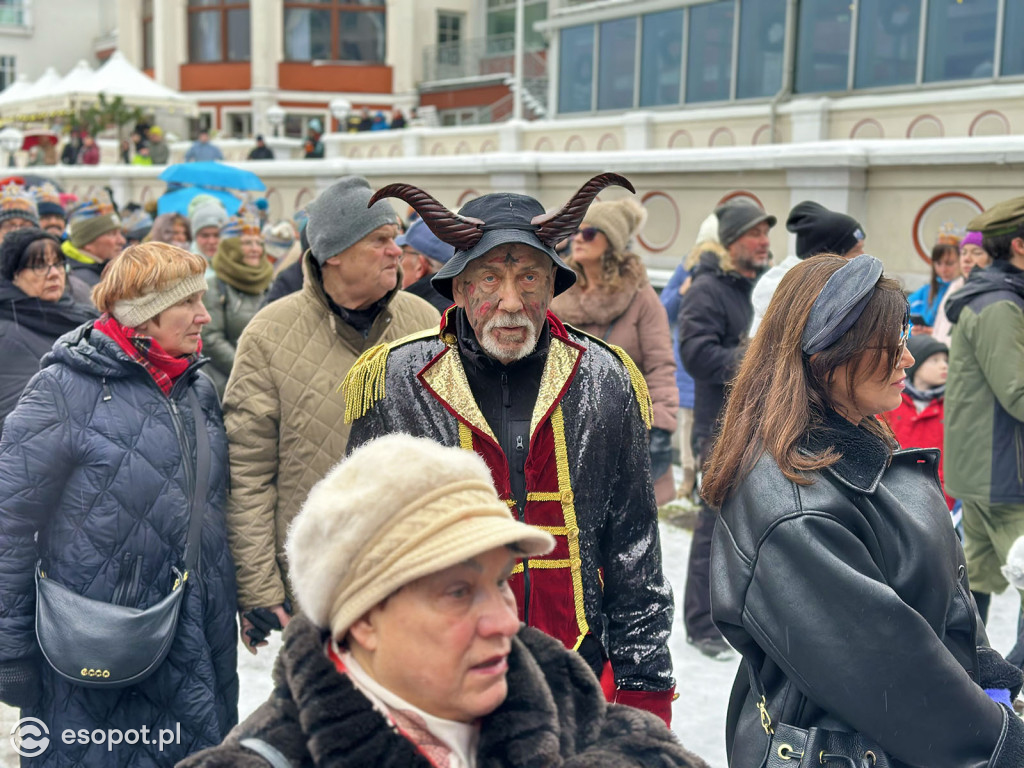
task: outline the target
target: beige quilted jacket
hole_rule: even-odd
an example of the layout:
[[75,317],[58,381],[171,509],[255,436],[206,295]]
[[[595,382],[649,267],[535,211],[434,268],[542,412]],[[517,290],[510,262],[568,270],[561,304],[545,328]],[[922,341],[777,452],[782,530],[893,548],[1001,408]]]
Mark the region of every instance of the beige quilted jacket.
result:
[[338,389],[354,361],[369,347],[439,325],[440,314],[429,303],[407,292],[395,290],[366,338],[330,311],[321,284],[311,277],[308,253],[303,290],[269,304],[253,318],[240,337],[222,408],[229,441],[231,491],[227,508],[228,536],[236,567],[239,609],[246,610],[255,607],[280,605],[287,595],[291,600],[283,549],[289,523],[299,511],[309,491],[344,456],[350,427],[344,423],[345,402]]

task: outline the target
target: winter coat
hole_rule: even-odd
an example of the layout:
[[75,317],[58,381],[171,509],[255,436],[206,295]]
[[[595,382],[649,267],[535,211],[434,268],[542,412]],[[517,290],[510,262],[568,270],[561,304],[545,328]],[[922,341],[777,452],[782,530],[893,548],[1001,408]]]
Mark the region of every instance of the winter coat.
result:
[[201,142],[196,140],[185,153],[184,162],[209,161],[224,161],[223,152],[215,145],[209,142]]
[[965,284],[966,278],[962,275],[950,282],[949,287],[942,299],[935,321],[932,327],[932,338],[944,344],[948,347],[950,345],[952,336],[952,324],[949,319],[947,313],[948,304],[953,295]]
[[954,327],[949,357],[949,373],[946,387],[945,473],[946,490],[955,498],[981,503],[1024,504],[1024,327],[1024,272],[1003,261],[995,261],[987,269],[973,269],[964,286],[949,301],[947,314]]
[[218,393],[222,398],[234,361],[236,348],[242,332],[261,307],[265,293],[257,294],[246,293],[229,285],[219,278],[213,278],[202,300],[212,320],[202,329],[203,353],[212,360],[204,369],[216,386]]
[[237,571],[239,605],[244,609],[281,605],[286,596],[286,570],[283,548],[289,524],[299,510],[311,488],[344,456],[350,427],[344,421],[345,401],[338,389],[350,367],[365,349],[437,325],[440,316],[428,303],[397,288],[387,296],[387,304],[375,320],[367,338],[332,312],[320,281],[313,275],[312,254],[306,253],[304,288],[260,310],[242,333],[237,346],[234,367],[224,395],[225,422],[231,450],[231,493],[228,503],[228,529]]
[[[931,401],[919,412],[912,396],[904,391],[900,406],[883,414],[883,418],[888,423],[902,448],[933,448],[941,451],[943,446],[944,398],[940,396]],[[941,459],[938,466],[940,483],[944,488],[943,473],[943,464]],[[951,510],[956,500],[946,495],[947,505]]]
[[[430,438],[442,444],[474,449],[489,464],[499,494],[515,506],[510,465],[515,461],[515,472],[526,477],[527,509],[517,512],[526,523],[548,526],[557,543],[546,567],[533,565],[511,579],[521,617],[571,646],[589,633],[596,637],[610,660],[619,690],[665,693],[674,685],[668,643],[673,611],[671,588],[662,571],[659,531],[649,469],[648,439],[636,386],[621,358],[602,343],[563,325],[549,312],[548,321],[549,346],[527,438],[520,441],[526,455],[507,456],[500,446],[501,427],[487,424],[467,380],[463,347],[453,334],[459,309],[446,311],[441,331],[409,337],[387,347],[387,355],[366,355],[345,385],[355,409],[349,451],[379,436],[400,432]],[[375,371],[375,361],[383,361],[381,399],[354,389],[356,374]],[[563,437],[568,470],[562,477],[558,471],[556,417]],[[511,381],[503,397],[513,398],[523,390]],[[578,561],[579,582],[569,577],[572,562]],[[650,401],[641,389],[639,399]]]
[[74,302],[68,291],[57,303],[30,297],[10,282],[0,280],[0,358],[3,362],[0,366],[0,433],[5,418],[14,408],[25,386],[38,371],[41,358],[49,351],[58,337],[97,315],[91,306],[84,307]]
[[647,384],[654,408],[653,426],[675,433],[679,394],[674,375],[675,363],[671,348],[671,334],[667,315],[648,279],[644,267],[634,256],[617,289],[595,288],[585,293],[576,285],[556,297],[551,304],[551,311],[564,322],[623,349],[638,366]]
[[781,262],[770,269],[758,280],[753,289],[751,298],[754,311],[749,337],[753,338],[763,319],[768,306],[783,278],[794,266],[801,263],[801,259],[794,255],[790,255]]
[[65,240],[61,245],[61,249],[68,261],[71,276],[75,277],[91,289],[100,282],[106,263],[98,260],[90,254],[75,247],[70,240]]
[[[567,768],[617,768],[621,766],[707,768],[703,760],[685,750],[663,723],[654,716],[629,707],[605,703],[598,681],[580,658],[537,630],[523,627],[512,641],[508,664],[508,697],[495,711],[481,719],[476,757],[478,768],[535,768],[546,765]],[[260,739],[279,751],[294,766],[325,768],[361,768],[372,765],[382,768],[430,768],[431,764],[385,718],[324,653],[324,635],[303,616],[289,623],[274,671],[274,691],[269,700],[232,732],[222,745],[190,757],[177,768],[267,768],[268,762],[239,742],[251,738]]]
[[679,288],[690,275],[684,264],[679,264],[668,282],[661,292],[659,297],[668,317],[672,331],[673,354],[676,367],[676,382],[679,393],[679,407],[684,408],[694,409],[694,381],[682,364],[679,353],[678,316],[685,296],[679,294]]
[[277,271],[274,280],[263,299],[262,308],[279,299],[297,292],[301,291],[304,283],[303,258]]
[[[234,572],[227,543],[224,514],[227,479],[227,445],[215,391],[195,362],[176,382],[168,398],[146,370],[89,323],[59,339],[6,422],[0,454],[0,663],[39,654],[34,627],[34,565],[39,557],[48,577],[89,598],[111,602],[119,582],[130,583],[127,604],[147,609],[171,592],[173,567],[181,566],[188,530],[195,457],[195,422],[186,391],[193,387],[201,403],[211,450],[210,484],[202,526],[200,565],[188,581],[170,653],[151,676],[129,688],[108,690],[80,687],[59,677],[40,660],[42,699],[34,706],[22,709],[22,715],[40,718],[50,728],[50,745],[32,765],[146,766],[172,763],[192,752],[220,742],[237,720],[236,638]],[[57,736],[67,729],[176,729],[180,723],[181,741],[158,752],[155,744],[122,746],[67,744]]]
[[678,325],[682,363],[695,382],[694,420],[691,441],[695,456],[706,458],[725,398],[725,388],[734,376],[742,359],[743,347],[753,315],[751,296],[754,281],[733,271],[726,249],[709,245],[692,274],[693,279],[680,310]]
[[151,141],[149,145],[150,155],[153,165],[164,165],[168,164],[170,155],[170,149],[165,140],[159,141]]
[[[758,674],[766,691],[766,711],[774,723],[859,732],[878,743],[898,768],[1018,768],[1024,764],[1024,724],[1012,711],[989,698],[982,688],[1011,688],[998,682],[1001,673],[1019,679],[1019,671],[990,650],[978,651],[989,644],[969,591],[964,553],[953,530],[937,478],[937,450],[900,450],[893,457],[879,439],[834,414],[804,444],[814,453],[833,445],[844,458],[832,467],[806,474],[812,484],[801,486],[789,481],[766,452],[723,506],[713,535],[711,569],[712,614],[717,627]],[[726,737],[730,768],[760,768],[769,743],[749,681],[747,665],[740,664],[727,710]]]
[[938,284],[938,289],[934,298],[929,302],[929,295],[931,288],[930,281],[912,293],[908,297],[911,315],[920,315],[924,320],[924,324],[929,327],[934,325],[940,305],[951,284],[939,279]]
[[96,165],[100,163],[101,154],[99,146],[95,143],[88,147],[83,145],[78,152],[76,161],[78,165]]

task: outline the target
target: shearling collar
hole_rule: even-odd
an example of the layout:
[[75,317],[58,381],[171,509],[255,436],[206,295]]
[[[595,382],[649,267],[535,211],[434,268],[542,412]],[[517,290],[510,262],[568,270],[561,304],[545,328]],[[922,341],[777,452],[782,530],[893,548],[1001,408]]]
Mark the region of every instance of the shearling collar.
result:
[[881,440],[862,427],[854,425],[833,411],[828,411],[820,421],[813,423],[804,440],[802,450],[806,453],[821,453],[831,448],[841,455],[841,459],[826,470],[839,479],[842,483],[858,493],[873,494],[891,459],[891,449]]
[[552,311],[564,322],[577,326],[593,325],[608,326],[626,312],[639,290],[649,283],[644,266],[637,259],[635,264],[629,264],[622,274],[619,286],[613,290],[603,286],[596,286],[584,292],[578,283],[561,295],[555,298],[552,303]]

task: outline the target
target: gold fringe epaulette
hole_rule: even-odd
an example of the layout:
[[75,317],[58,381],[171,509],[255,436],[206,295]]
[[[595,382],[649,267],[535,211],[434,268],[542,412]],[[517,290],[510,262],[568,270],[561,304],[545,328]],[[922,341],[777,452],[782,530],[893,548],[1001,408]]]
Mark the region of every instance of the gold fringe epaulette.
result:
[[613,352],[620,360],[626,369],[628,374],[640,409],[641,415],[647,429],[651,429],[653,422],[653,406],[648,387],[642,373],[636,364],[625,350],[618,346],[580,330],[574,326],[568,326],[575,332],[585,336]]
[[361,417],[385,397],[385,377],[387,360],[391,350],[412,342],[428,338],[438,338],[437,328],[430,328],[391,342],[377,345],[364,352],[351,367],[338,390],[346,397],[344,420],[348,425]]

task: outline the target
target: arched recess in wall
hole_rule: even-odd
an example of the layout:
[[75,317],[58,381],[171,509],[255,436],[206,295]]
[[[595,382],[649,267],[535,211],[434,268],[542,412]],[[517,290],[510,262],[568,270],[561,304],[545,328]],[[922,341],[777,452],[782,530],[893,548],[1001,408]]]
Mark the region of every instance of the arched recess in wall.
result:
[[606,133],[600,137],[597,146],[598,151],[615,151],[620,149],[619,139],[614,134]]
[[927,114],[917,116],[910,124],[907,130],[907,138],[940,138],[944,136],[944,127],[941,121],[936,116]]
[[850,139],[879,139],[884,138],[884,129],[880,122],[873,118],[865,118],[856,123],[851,130],[850,135]]
[[144,185],[139,193],[137,202],[143,206],[150,200],[154,198],[154,193],[149,185]]
[[488,153],[495,152],[497,148],[494,142],[488,139],[483,142],[480,148],[480,153]]
[[[773,143],[777,143],[777,138],[773,142],[771,128],[770,124],[763,124],[754,131],[751,142],[752,145],[764,145]],[[776,138],[778,134],[776,130]]]
[[293,208],[293,212],[299,211],[307,204],[315,198],[314,192],[306,187],[302,187],[296,196]]
[[390,148],[388,152],[388,157],[396,157],[402,155],[402,148],[400,144],[393,144]]
[[472,150],[469,144],[464,140],[460,140],[455,149],[455,155],[470,154]]
[[647,250],[654,253],[660,253],[670,248],[677,240],[681,224],[681,217],[679,208],[675,200],[668,194],[660,190],[653,190],[644,194],[641,199],[648,212],[647,222],[642,233],[636,237],[640,244]]
[[988,110],[982,112],[975,117],[970,126],[969,131],[969,136],[986,136],[1007,135],[1011,133],[1011,128],[1009,120],[1003,113],[996,110]]
[[475,189],[465,189],[459,197],[456,206],[456,210],[467,202],[481,196]]
[[693,141],[691,133],[684,129],[680,129],[673,132],[670,136],[668,142],[668,148],[689,148],[693,147]]
[[447,154],[446,150],[444,146],[441,142],[437,142],[432,146],[430,154],[433,156],[442,156]]
[[378,145],[372,145],[368,151],[367,156],[368,158],[372,158],[381,156],[381,147]]
[[735,190],[735,191],[728,193],[719,200],[714,207],[716,207],[736,198],[746,198],[751,200],[757,204],[763,211],[765,208],[763,202],[753,193],[747,190]]
[[534,146],[534,151],[553,151],[554,147],[552,141],[547,137],[541,137]]
[[271,221],[275,221],[285,217],[290,217],[291,211],[285,213],[282,209],[283,206],[281,193],[275,187],[268,187],[262,195],[267,199],[268,205],[269,217]]
[[722,126],[714,130],[710,136],[709,141],[709,147],[735,146],[736,142],[734,132],[727,127]]
[[577,135],[572,135],[566,142],[565,147],[565,151],[585,151],[586,149],[585,143],[581,137]]
[[362,157],[362,150],[357,146],[353,146],[349,151],[347,157],[354,159]]
[[931,197],[921,207],[915,217],[912,227],[912,239],[915,250],[923,261],[930,264],[930,252],[936,241],[940,229],[951,229],[965,232],[967,223],[984,210],[982,204],[971,195],[958,191],[947,191]]

